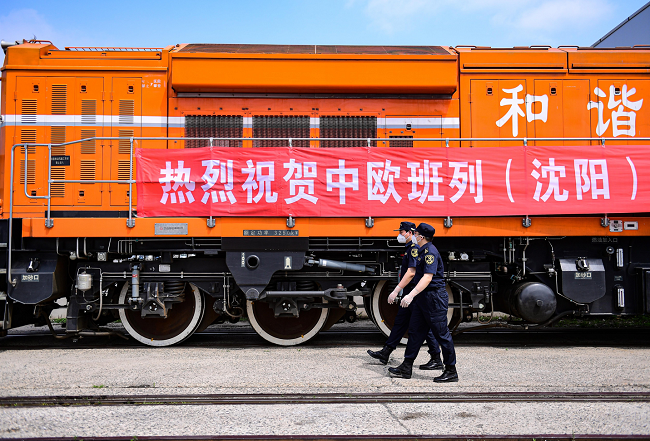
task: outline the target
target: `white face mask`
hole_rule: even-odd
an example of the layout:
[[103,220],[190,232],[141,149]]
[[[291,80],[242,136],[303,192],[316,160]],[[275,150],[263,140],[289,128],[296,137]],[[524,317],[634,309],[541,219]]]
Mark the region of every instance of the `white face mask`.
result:
[[416,238],[414,234],[412,237],[412,243],[416,245],[418,245],[418,240],[417,242]]
[[406,243],[406,238],[401,234],[400,233],[397,237],[397,241],[402,244]]

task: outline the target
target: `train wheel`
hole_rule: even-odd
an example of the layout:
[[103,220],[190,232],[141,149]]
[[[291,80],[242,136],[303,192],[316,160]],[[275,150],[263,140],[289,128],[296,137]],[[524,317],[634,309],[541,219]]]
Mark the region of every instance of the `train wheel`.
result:
[[329,310],[329,316],[325,324],[322,329],[322,331],[326,331],[330,329],[333,325],[338,323],[346,314],[347,310],[340,308],[337,308]]
[[[449,308],[447,315],[448,327],[450,331],[454,330],[462,320],[461,314],[461,310],[457,308]],[[460,293],[456,293],[447,284],[446,288],[449,298],[449,303],[453,303],[460,299]]]
[[329,315],[329,309],[325,308],[318,308],[300,311],[299,317],[280,317],[276,318],[273,311],[266,302],[258,301],[247,301],[247,313],[251,324],[255,331],[263,338],[272,343],[283,346],[291,346],[300,344],[305,342],[316,336],[326,323]]
[[[387,337],[390,335],[399,308],[397,304],[389,304],[387,300],[390,294],[396,285],[393,281],[381,281],[377,285],[373,294],[371,303],[374,320],[381,332]],[[448,324],[451,331],[461,320],[460,310],[449,308],[447,316]],[[449,297],[449,303],[453,303],[455,298],[454,292],[447,285],[446,289]],[[408,333],[405,333],[404,337],[401,338],[400,343],[405,345],[408,341]]]
[[371,321],[375,322],[372,312],[372,297],[370,296],[365,296],[367,297],[363,297],[363,301],[364,309],[368,317]]
[[[136,340],[146,345],[160,347],[169,346],[182,342],[194,333],[202,319],[204,310],[204,303],[202,295],[195,285],[188,283],[185,288],[185,300],[180,303],[173,304],[173,307],[169,309],[167,318],[142,318],[140,311],[135,311],[120,309],[119,314],[122,323],[129,334]],[[119,297],[119,303],[124,304],[130,292],[130,286],[127,282],[123,287]]]
[[[385,281],[385,280],[378,283],[373,293],[371,301],[371,309],[373,318],[377,326],[383,334],[387,337],[390,335],[399,307],[397,304],[389,304],[387,300],[390,294],[397,284],[393,281]],[[408,338],[404,337],[399,341],[403,344],[406,344]]]

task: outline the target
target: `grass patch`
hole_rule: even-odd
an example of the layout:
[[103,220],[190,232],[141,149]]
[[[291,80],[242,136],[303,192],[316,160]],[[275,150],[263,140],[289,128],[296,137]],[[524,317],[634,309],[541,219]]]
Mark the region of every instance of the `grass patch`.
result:
[[620,316],[598,317],[570,318],[561,320],[552,327],[560,328],[564,327],[591,328],[650,328],[650,316],[646,315],[640,315],[638,316]]

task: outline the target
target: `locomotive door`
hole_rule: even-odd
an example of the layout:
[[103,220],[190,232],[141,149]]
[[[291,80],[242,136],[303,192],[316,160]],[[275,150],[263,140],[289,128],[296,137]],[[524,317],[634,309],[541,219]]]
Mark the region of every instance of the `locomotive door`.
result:
[[[111,101],[111,137],[142,137],[142,78],[129,77],[131,78],[113,78]],[[110,180],[128,180],[135,176],[135,158],[133,162],[133,176],[130,175],[130,140],[110,141]],[[129,204],[129,185],[111,183],[110,188],[110,206],[123,206]],[[137,201],[134,196],[133,201],[134,208]]]
[[[15,104],[16,126],[14,134],[13,144],[22,143],[43,143],[47,142],[45,122],[47,95],[46,79],[42,77],[18,77],[16,84],[16,97],[21,97],[14,100]],[[36,196],[47,196],[47,149],[43,147],[29,147],[27,163],[25,165],[25,157],[24,148],[15,149],[14,174],[14,205],[21,206],[42,205],[44,200],[30,199],[25,196],[25,186],[29,195]],[[25,179],[25,168],[27,168],[27,179]],[[8,148],[6,153],[10,155]]]
[[[103,136],[104,116],[104,78],[82,78],[77,79],[74,95],[74,102],[77,116],[74,131],[73,139],[77,140]],[[67,147],[72,150],[71,164],[74,175],[71,179],[78,180],[103,180],[102,165],[103,141],[91,140]],[[92,184],[77,183],[73,184],[66,184],[66,188],[72,189],[73,204],[77,206],[97,206],[102,204],[102,189],[104,184],[98,183]]]
[[648,103],[650,96],[650,80],[615,78],[617,79],[598,80],[597,86],[598,90],[592,91],[591,102],[595,103],[590,111],[592,118],[592,136],[614,137],[619,139],[613,141],[608,141],[607,144],[629,144],[636,143],[629,138],[650,136],[650,103]]
[[[527,117],[532,120],[534,127],[532,136],[541,138],[548,137],[564,138],[569,137],[590,137],[590,119],[587,107],[589,95],[589,80],[534,80],[534,96],[528,105],[531,115]],[[584,145],[589,141],[536,141],[534,145]]]
[[429,142],[416,142],[417,138],[442,138],[442,116],[420,116],[398,115],[387,115],[385,118],[385,130],[384,137],[389,139],[388,147],[437,147],[439,143]]
[[[525,97],[527,93],[527,85],[525,79],[519,80],[471,80],[470,87],[471,96],[470,100],[471,138],[519,138],[528,137],[528,128],[526,113]],[[477,142],[472,142],[472,146],[481,146],[485,147],[496,146],[513,146],[512,142]]]

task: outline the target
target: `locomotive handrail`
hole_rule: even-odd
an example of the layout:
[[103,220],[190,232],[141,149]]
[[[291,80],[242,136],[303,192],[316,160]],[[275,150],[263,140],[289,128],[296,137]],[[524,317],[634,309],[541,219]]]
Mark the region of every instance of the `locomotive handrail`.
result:
[[[134,141],[172,141],[203,140],[209,142],[209,146],[213,147],[215,141],[279,141],[286,140],[289,147],[293,147],[293,141],[352,141],[357,142],[366,140],[368,148],[372,148],[372,142],[377,141],[383,142],[404,141],[404,138],[294,138],[290,137],[280,138],[255,138],[249,137],[227,138],[203,137],[92,137],[58,144],[34,143],[21,143],[12,145],[11,153],[9,217],[8,240],[7,282],[13,286],[17,283],[12,277],[11,267],[12,261],[13,205],[15,154],[15,148],[24,147],[25,162],[24,173],[24,194],[29,199],[47,199],[47,216],[45,220],[45,225],[48,229],[53,227],[53,220],[51,216],[51,183],[83,183],[88,184],[105,183],[129,184],[129,207],[127,223],[127,227],[132,228],[136,225],[133,216],[133,184],[137,181],[133,179],[133,153]],[[51,179],[52,146],[65,146],[93,140],[128,140],[130,144],[130,180],[73,180]],[[28,176],[28,154],[29,147],[48,147],[48,189],[47,196],[32,196],[27,193]],[[535,137],[529,138],[524,137],[520,138],[408,138],[409,141],[440,142],[444,141],[447,149],[450,142],[520,142],[526,147],[529,141],[599,141],[604,148],[606,141],[619,141],[623,139],[611,137],[570,137],[566,138],[554,137]],[[638,137],[633,138],[625,138],[625,140],[644,141],[650,141],[650,137]]]

